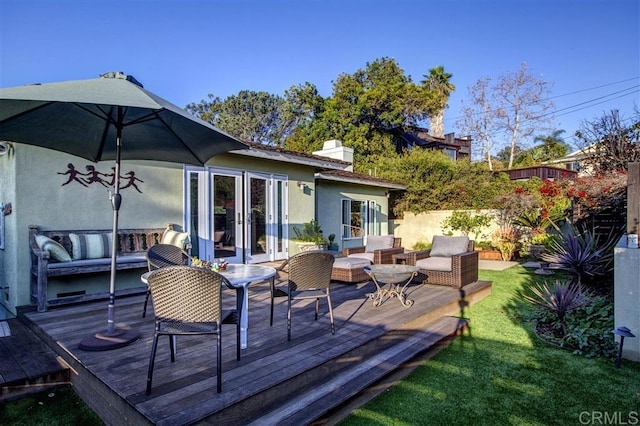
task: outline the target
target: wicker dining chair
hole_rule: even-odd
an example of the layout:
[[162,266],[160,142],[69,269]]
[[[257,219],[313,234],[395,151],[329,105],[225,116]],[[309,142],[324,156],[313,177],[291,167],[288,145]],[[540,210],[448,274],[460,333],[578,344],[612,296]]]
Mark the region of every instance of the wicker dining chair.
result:
[[[146,255],[149,272],[163,267],[181,265],[188,265],[189,255],[182,249],[177,246],[170,244],[155,244],[147,250]],[[148,287],[144,304],[142,316],[144,318],[146,314],[150,293]]]
[[[222,383],[222,351],[221,326],[229,318],[234,317],[235,311],[222,311],[222,291],[223,285],[229,285],[225,277],[209,269],[185,266],[170,266],[155,270],[148,277],[149,288],[151,292],[155,318],[155,329],[148,371],[146,395],[151,393],[153,371],[159,336],[169,336],[171,362],[175,361],[174,335],[216,335],[217,361],[216,373],[217,377],[217,392],[221,393]],[[236,347],[240,348],[240,332],[238,322],[233,321],[236,325]]]
[[288,301],[287,316],[287,326],[288,340],[291,340],[291,304],[293,299],[316,299],[315,312],[315,321],[318,317],[319,305],[319,298],[327,298],[331,327],[331,333],[335,335],[335,330],[330,293],[330,288],[332,269],[335,258],[331,253],[316,251],[297,253],[283,263],[277,270],[288,270],[286,290],[276,287],[275,280],[271,280],[271,315],[270,324],[273,324],[274,297],[287,296]]

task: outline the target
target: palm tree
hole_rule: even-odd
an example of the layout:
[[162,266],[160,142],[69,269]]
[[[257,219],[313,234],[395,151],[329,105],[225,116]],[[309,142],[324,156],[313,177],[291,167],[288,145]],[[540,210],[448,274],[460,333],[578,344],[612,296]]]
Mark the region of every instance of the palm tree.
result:
[[431,136],[444,137],[444,112],[448,105],[448,100],[451,93],[455,90],[455,86],[450,81],[453,75],[444,71],[444,66],[440,65],[430,69],[428,75],[422,75],[426,78],[421,82],[426,88],[430,90],[433,95],[436,99],[434,108],[429,111],[430,129]]
[[533,148],[534,160],[539,163],[540,162],[547,161],[556,158],[560,158],[566,155],[568,150],[567,145],[561,135],[566,131],[564,130],[555,130],[551,135],[545,136],[539,136],[535,137],[534,142],[541,142],[541,144]]

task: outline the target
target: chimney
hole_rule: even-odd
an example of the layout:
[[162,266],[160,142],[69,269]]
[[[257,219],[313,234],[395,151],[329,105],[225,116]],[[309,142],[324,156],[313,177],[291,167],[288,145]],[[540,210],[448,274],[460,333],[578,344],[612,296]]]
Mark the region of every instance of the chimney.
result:
[[352,164],[346,169],[349,171],[353,171],[353,149],[351,148],[342,146],[342,142],[338,140],[330,140],[324,142],[322,150],[313,152],[314,156],[315,155],[321,156],[348,162]]

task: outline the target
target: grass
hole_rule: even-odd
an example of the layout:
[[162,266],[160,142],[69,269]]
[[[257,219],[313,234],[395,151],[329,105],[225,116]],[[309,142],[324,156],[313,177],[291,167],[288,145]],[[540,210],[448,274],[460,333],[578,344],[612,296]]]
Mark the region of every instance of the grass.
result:
[[[503,271],[480,271],[480,279],[493,281],[492,295],[463,312],[470,321],[470,330],[406,378],[344,420],[341,425],[416,425],[463,424],[484,425],[619,424],[640,424],[640,364],[624,360],[620,369],[615,368],[614,360],[602,358],[588,359],[544,343],[533,334],[533,326],[524,319],[530,306],[521,302],[517,295],[534,276],[519,265]],[[11,402],[0,407],[0,425],[97,425],[102,423],[71,389],[61,389],[54,392]]]
[[421,366],[416,371],[344,420],[341,426],[364,425],[469,424],[506,425],[595,424],[640,424],[640,364],[624,360],[620,369],[615,368],[614,360],[602,358],[588,359],[544,343],[533,332],[533,325],[523,320],[531,307],[522,303],[517,295],[532,280],[532,274],[519,265],[503,271],[480,271],[480,279],[493,281],[492,295],[466,310],[464,314],[470,321],[470,331]]
[[79,397],[71,388],[62,388],[54,391],[42,393],[37,395],[23,398],[0,406],[0,424],[8,426],[92,426],[104,424],[101,420]]

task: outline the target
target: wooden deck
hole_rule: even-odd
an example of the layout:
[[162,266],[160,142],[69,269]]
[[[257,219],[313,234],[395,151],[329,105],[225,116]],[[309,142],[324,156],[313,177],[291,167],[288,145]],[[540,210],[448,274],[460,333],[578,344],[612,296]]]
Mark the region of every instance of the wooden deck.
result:
[[[70,380],[76,391],[107,424],[147,424],[170,425],[197,424],[325,424],[327,414],[400,366],[440,341],[454,335],[465,325],[463,308],[491,294],[491,282],[477,282],[464,288],[462,292],[448,287],[416,284],[409,285],[407,292],[414,305],[405,309],[397,299],[390,299],[375,308],[366,295],[376,288],[372,283],[331,285],[336,334],[331,336],[326,302],[321,300],[319,321],[314,321],[314,301],[294,301],[292,312],[292,340],[287,342],[286,299],[276,299],[274,326],[269,326],[269,291],[266,282],[250,286],[248,348],[242,351],[241,361],[235,359],[235,325],[223,326],[223,386],[221,395],[216,393],[215,342],[201,337],[179,337],[176,363],[169,361],[169,346],[166,339],[160,341],[154,373],[152,395],[145,396],[146,377],[153,332],[153,313],[148,311],[146,318],[142,318],[143,295],[116,299],[116,326],[130,327],[140,331],[141,339],[121,349],[101,352],[89,352],[78,349],[80,339],[106,329],[107,306],[105,301],[52,309],[46,312],[20,312],[20,318],[70,366]],[[235,293],[229,291],[224,303],[234,307]]]

